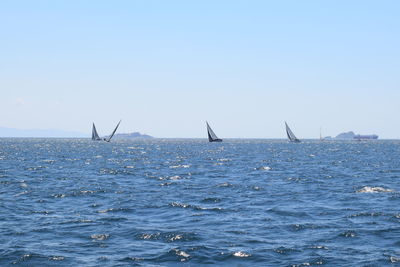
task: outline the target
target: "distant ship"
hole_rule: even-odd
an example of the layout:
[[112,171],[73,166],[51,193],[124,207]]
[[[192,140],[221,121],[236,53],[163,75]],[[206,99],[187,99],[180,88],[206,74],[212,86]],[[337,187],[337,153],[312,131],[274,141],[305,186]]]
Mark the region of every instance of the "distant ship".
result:
[[359,140],[357,141],[364,140],[375,140],[379,138],[379,136],[375,134],[371,134],[367,135],[356,134],[352,131],[348,131],[350,132],[346,132],[338,134],[336,137],[325,137],[326,139],[333,140]]
[[374,140],[378,139],[378,135],[372,134],[374,135],[362,135],[358,134],[353,137],[353,138],[357,140]]
[[92,141],[103,141],[110,142],[112,138],[117,130],[120,124],[121,120],[120,120],[115,128],[111,134],[108,138],[100,138],[97,131],[94,123],[93,122],[92,131]]
[[300,141],[294,134],[290,128],[289,127],[287,123],[285,122],[287,136],[290,142],[292,142],[299,143]]
[[223,140],[218,138],[214,132],[209,125],[207,121],[206,122],[207,128],[208,138],[209,142],[222,142]]

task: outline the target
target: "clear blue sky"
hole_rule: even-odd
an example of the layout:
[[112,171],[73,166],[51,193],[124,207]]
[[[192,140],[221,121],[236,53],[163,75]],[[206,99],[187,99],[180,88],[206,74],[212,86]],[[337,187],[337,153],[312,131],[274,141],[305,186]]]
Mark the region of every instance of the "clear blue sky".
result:
[[123,120],[121,132],[141,131],[158,137],[205,137],[205,119],[220,137],[244,137],[265,138],[284,137],[285,119],[300,138],[318,137],[320,125],[324,135],[335,135],[341,132],[352,130],[358,133],[377,133],[383,138],[400,138],[400,1],[336,0],[316,1],[213,1],[97,1],[0,1],[0,126],[19,128],[52,128],[90,133],[92,120],[96,122],[102,135],[110,132],[119,119]]

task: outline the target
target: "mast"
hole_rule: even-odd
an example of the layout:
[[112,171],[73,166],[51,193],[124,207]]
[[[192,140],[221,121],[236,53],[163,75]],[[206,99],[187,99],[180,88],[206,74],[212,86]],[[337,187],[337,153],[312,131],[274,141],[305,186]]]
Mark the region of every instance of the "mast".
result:
[[320,127],[320,141],[323,141],[322,134],[322,127]]

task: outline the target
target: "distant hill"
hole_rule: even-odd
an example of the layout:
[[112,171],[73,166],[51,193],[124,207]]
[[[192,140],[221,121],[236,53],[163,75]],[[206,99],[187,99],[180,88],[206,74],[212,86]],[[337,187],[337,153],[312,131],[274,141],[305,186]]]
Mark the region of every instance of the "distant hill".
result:
[[0,127],[0,137],[24,137],[29,138],[27,137],[41,138],[39,137],[48,138],[52,137],[55,138],[78,138],[89,137],[89,135],[83,133],[71,131],[66,131],[54,129],[18,129],[12,128]]
[[135,132],[131,133],[124,133],[116,134],[114,135],[114,139],[148,139],[155,138],[149,135],[143,134],[142,134],[138,132]]

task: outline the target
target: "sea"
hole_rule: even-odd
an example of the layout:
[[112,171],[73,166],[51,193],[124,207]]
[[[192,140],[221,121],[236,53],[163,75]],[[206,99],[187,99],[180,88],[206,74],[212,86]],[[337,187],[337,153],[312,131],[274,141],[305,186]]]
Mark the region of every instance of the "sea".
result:
[[400,141],[392,140],[364,141],[328,141],[306,140],[301,143],[289,143],[285,140],[232,139],[219,143],[208,143],[206,139],[161,139],[102,142],[95,142],[85,139],[24,139],[2,138],[0,142],[0,266],[273,266],[400,266]]

